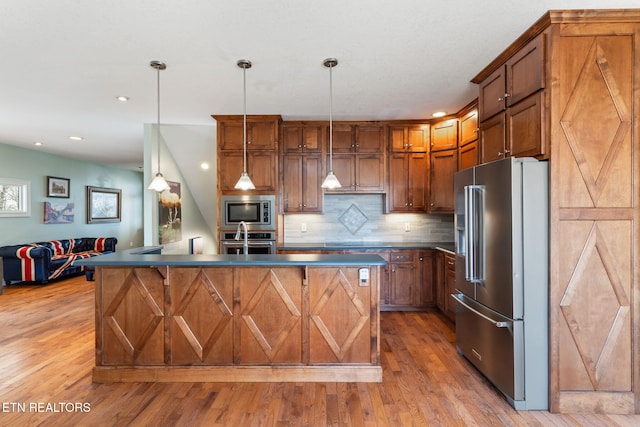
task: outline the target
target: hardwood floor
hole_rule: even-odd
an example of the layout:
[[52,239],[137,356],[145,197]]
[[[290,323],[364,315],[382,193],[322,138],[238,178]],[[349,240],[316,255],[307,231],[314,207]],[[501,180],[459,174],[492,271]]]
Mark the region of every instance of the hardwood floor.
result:
[[545,411],[514,411],[501,395],[456,352],[454,344],[455,334],[445,319],[439,313],[384,312],[381,320],[383,383],[158,383],[93,384],[91,380],[91,371],[94,365],[94,330],[93,285],[82,276],[40,286],[10,286],[0,298],[0,426],[67,426],[71,425],[94,426],[154,425],[207,426],[414,426],[640,426],[640,416],[565,414],[551,414]]

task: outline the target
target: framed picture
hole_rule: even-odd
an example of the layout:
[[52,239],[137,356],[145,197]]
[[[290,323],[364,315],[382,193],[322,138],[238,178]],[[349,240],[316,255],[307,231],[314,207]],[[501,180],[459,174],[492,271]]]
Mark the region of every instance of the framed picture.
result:
[[121,189],[86,186],[87,200],[87,223],[96,223],[121,222]]
[[47,197],[68,198],[70,197],[70,179],[63,178],[57,177],[47,176]]
[[74,222],[75,210],[75,205],[73,202],[61,201],[57,201],[53,202],[44,202],[44,224],[68,224]]
[[164,244],[181,241],[182,237],[181,230],[181,219],[182,215],[181,196],[181,186],[179,182],[167,181],[170,189],[162,192],[159,196],[159,243]]
[[0,217],[27,217],[31,215],[30,186],[30,181],[10,178],[0,178]]

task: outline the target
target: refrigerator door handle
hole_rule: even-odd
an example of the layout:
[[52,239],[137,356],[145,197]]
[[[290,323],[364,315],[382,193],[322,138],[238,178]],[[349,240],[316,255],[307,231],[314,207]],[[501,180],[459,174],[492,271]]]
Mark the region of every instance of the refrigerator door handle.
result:
[[475,314],[488,321],[498,328],[510,328],[510,322],[498,321],[489,317],[470,306],[463,301],[461,294],[452,294],[452,297],[456,299],[456,301],[466,308],[471,311]]
[[483,196],[483,186],[477,185],[464,186],[465,194],[465,242],[466,240],[465,276],[466,280],[473,283],[478,283],[484,281],[484,265],[483,252],[484,248],[483,237],[483,215],[484,211]]

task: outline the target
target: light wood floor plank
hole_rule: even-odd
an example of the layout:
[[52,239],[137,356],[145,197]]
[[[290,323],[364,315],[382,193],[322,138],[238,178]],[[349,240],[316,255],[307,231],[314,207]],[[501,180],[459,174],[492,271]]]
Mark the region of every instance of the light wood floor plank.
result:
[[[14,426],[143,426],[147,425],[214,426],[451,426],[640,426],[640,416],[590,414],[551,414],[546,411],[515,411],[507,403],[503,396],[455,350],[455,331],[450,322],[439,313],[383,312],[381,318],[381,359],[383,370],[383,383],[161,383],[95,384],[91,382],[91,371],[94,365],[94,285],[81,276],[50,283],[46,286],[9,286],[0,297],[0,425]],[[63,410],[83,406],[88,412]]]

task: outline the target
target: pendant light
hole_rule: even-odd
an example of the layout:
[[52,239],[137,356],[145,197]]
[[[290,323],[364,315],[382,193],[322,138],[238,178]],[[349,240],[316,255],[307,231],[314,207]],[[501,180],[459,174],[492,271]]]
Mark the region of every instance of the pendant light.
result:
[[251,68],[252,64],[249,60],[242,59],[237,62],[237,66],[243,69],[243,125],[243,172],[234,187],[235,189],[244,190],[253,190],[255,187],[247,172],[247,133],[246,98],[246,69]]
[[330,82],[330,97],[329,120],[329,171],[321,186],[322,188],[331,189],[340,188],[341,184],[333,171],[332,162],[333,129],[332,116],[332,70],[338,63],[337,59],[333,58],[328,58],[323,61],[324,66],[329,68]]
[[163,176],[160,170],[160,153],[161,149],[160,136],[160,71],[166,69],[166,64],[159,61],[151,61],[150,66],[157,70],[157,125],[156,130],[157,152],[157,167],[158,171],[148,187],[149,190],[153,190],[159,193],[170,189],[170,187]]

